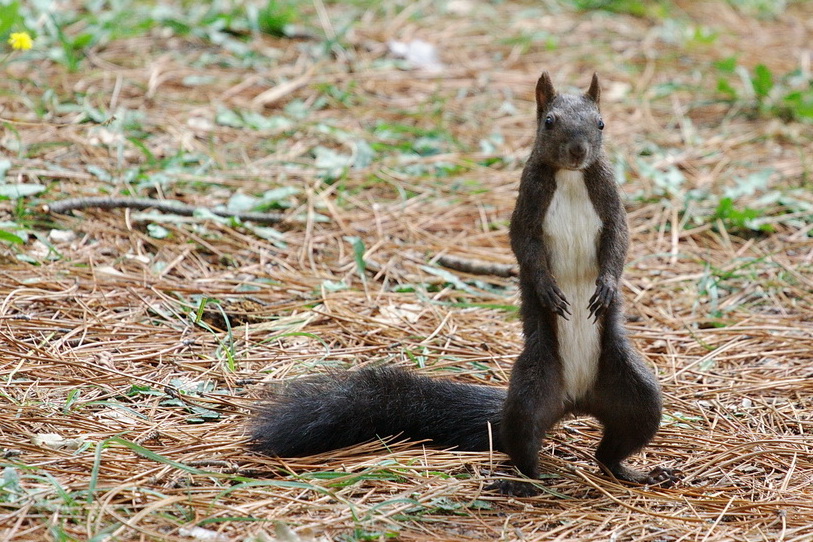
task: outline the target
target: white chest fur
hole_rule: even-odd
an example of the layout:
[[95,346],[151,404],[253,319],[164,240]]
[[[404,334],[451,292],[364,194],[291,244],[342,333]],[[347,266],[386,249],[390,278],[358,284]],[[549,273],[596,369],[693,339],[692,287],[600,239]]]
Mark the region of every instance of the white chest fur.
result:
[[591,389],[595,380],[600,352],[600,342],[599,327],[589,315],[589,300],[595,291],[598,272],[597,250],[598,238],[602,224],[590,200],[581,171],[559,170],[555,176],[557,186],[543,223],[544,237],[553,274],[559,287],[567,299],[571,313],[567,320],[557,316],[557,334],[566,392],[571,399],[578,399]]

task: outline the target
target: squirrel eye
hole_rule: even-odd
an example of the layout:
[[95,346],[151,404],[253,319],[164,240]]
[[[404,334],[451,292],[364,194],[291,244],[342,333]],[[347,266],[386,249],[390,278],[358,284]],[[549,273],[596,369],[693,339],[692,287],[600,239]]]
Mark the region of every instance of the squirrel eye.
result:
[[554,125],[554,120],[552,116],[551,115],[547,115],[545,119],[544,124],[546,128],[550,128]]
[[599,130],[603,130],[605,126],[603,120],[599,119],[598,124],[598,126]]

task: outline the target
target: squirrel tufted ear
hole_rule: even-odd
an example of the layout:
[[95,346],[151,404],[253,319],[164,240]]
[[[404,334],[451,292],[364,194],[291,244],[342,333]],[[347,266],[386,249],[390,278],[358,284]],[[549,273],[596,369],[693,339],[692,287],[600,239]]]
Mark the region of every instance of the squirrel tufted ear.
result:
[[597,106],[600,101],[600,92],[599,79],[597,73],[594,73],[592,79],[591,84],[586,94],[586,96],[596,103]]
[[555,90],[547,70],[540,75],[536,87],[537,117],[539,120],[543,112],[547,107],[555,95]]

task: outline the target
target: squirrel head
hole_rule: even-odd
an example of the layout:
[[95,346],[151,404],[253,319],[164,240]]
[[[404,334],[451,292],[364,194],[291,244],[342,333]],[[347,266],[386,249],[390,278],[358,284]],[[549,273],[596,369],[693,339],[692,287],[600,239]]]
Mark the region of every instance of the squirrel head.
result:
[[586,93],[580,95],[570,94],[556,94],[548,72],[543,72],[536,85],[537,119],[537,135],[534,152],[542,162],[557,169],[583,170],[592,164],[601,154],[603,124],[599,109],[600,91],[598,75],[594,73],[590,86]]

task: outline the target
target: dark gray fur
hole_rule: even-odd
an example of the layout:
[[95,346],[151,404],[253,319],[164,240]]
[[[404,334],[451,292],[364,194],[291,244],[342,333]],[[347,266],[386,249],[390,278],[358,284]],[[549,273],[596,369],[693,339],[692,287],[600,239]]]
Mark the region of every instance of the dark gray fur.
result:
[[[488,450],[490,439],[494,448],[500,451],[499,433],[499,416],[506,393],[502,388],[464,384],[442,379],[433,379],[395,368],[369,368],[358,371],[323,375],[299,379],[273,390],[256,412],[251,426],[252,448],[268,455],[284,457],[313,455],[392,435],[411,440],[430,440],[438,447],[456,447],[463,450],[480,451]],[[491,427],[491,440],[489,436],[489,423]]]

